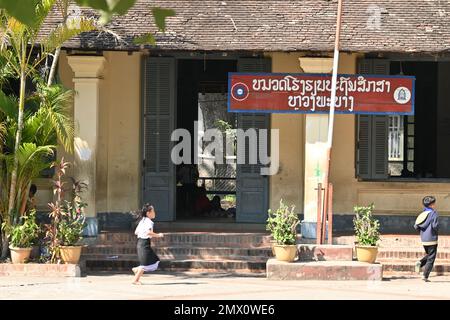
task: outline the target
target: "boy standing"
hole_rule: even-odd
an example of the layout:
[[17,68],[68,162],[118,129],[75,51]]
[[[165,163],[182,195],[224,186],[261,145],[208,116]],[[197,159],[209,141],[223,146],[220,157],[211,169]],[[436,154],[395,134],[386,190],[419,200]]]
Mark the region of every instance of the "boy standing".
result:
[[419,274],[421,268],[425,266],[422,279],[426,282],[430,281],[428,278],[432,270],[437,253],[438,239],[438,229],[439,225],[438,220],[438,213],[435,211],[436,201],[435,197],[431,196],[427,196],[423,198],[424,211],[417,217],[414,227],[416,230],[420,230],[421,240],[425,250],[426,254],[421,260],[416,262],[415,271]]

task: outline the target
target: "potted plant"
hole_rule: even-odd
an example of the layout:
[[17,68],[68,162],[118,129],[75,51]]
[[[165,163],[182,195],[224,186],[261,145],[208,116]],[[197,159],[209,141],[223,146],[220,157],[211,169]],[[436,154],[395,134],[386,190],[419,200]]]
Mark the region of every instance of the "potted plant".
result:
[[47,236],[50,241],[51,261],[56,262],[59,256],[63,262],[70,264],[78,264],[81,254],[82,246],[79,242],[82,238],[83,231],[86,225],[83,211],[87,204],[82,201],[80,194],[86,187],[85,183],[72,180],[72,196],[70,201],[64,200],[64,183],[62,178],[69,164],[62,159],[60,163],[52,165],[56,168],[56,174],[57,178],[54,182],[54,188],[57,198],[55,202],[48,205],[53,210],[50,214],[52,222],[47,232]]
[[8,225],[4,223],[2,226],[9,238],[9,247],[11,254],[11,259],[14,264],[24,263],[29,260],[33,245],[34,245],[38,238],[39,232],[39,227],[35,220],[35,211],[33,210],[26,215],[22,216],[19,223],[14,225]]
[[280,206],[276,211],[268,210],[268,216],[266,229],[271,232],[272,237],[276,242],[273,246],[273,251],[277,260],[281,261],[292,262],[295,260],[297,253],[296,239],[297,231],[297,227],[300,222],[296,213],[294,212],[295,206],[289,207],[283,203],[283,200],[280,200]]
[[357,260],[363,262],[373,263],[376,261],[378,250],[377,242],[379,241],[380,235],[379,231],[380,225],[378,220],[374,219],[372,214],[374,207],[373,203],[368,206],[354,207],[355,216],[353,220],[356,239],[355,249],[356,251]]
[[63,216],[61,221],[58,226],[58,231],[60,239],[60,252],[62,260],[66,263],[73,264],[78,264],[81,254],[82,246],[78,242],[82,239],[82,235],[85,225],[85,218],[82,212],[82,208],[86,205],[79,200],[75,199],[74,201],[75,205],[68,203],[67,206],[67,211]]

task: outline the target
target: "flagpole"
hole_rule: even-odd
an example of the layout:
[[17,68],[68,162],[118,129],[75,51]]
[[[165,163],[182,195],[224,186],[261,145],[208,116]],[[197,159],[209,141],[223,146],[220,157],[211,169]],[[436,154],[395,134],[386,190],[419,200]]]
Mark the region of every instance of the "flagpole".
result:
[[[331,164],[331,156],[333,135],[334,123],[334,119],[336,100],[337,79],[337,75],[339,63],[339,49],[340,39],[341,23],[343,0],[338,0],[338,7],[337,16],[336,31],[334,49],[334,54],[332,74],[332,84],[330,106],[329,118],[328,127],[327,150],[327,164],[325,177],[324,182],[324,186],[327,193],[329,186],[329,179]],[[326,213],[322,211],[322,220],[324,223],[324,232],[326,225]],[[328,239],[328,242],[331,243],[332,239]],[[321,237],[321,234],[316,236]],[[327,201],[328,197],[324,200]],[[330,236],[331,232],[328,233]],[[328,226],[331,228],[333,226]]]

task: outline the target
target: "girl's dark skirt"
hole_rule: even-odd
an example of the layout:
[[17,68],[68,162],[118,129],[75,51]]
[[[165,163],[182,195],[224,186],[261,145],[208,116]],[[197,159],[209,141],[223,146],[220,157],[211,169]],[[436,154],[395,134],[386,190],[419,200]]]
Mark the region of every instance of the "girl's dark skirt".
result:
[[138,238],[137,247],[137,248],[138,257],[140,265],[139,267],[143,268],[145,272],[154,271],[155,271],[158,267],[160,261],[159,257],[155,254],[151,247],[151,239],[144,239]]

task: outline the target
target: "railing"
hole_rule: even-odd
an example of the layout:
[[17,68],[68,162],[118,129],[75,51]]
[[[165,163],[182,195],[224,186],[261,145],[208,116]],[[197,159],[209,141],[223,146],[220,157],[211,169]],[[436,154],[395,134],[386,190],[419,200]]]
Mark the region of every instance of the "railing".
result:
[[[201,181],[201,185],[204,185],[206,189],[206,193],[209,194],[225,194],[223,195],[232,194],[236,194],[236,185],[235,183],[227,184],[226,183],[218,184],[214,183],[217,181],[236,181],[236,177],[200,177],[197,179]],[[206,180],[213,180],[212,186],[208,186],[210,187],[209,189],[206,183]]]

